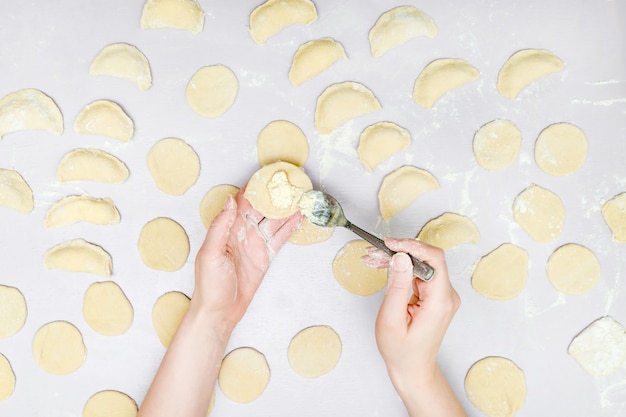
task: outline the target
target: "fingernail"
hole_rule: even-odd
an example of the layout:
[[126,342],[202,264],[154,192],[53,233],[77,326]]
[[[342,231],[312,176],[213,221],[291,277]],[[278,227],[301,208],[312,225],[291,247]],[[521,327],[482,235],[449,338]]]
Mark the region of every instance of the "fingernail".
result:
[[393,270],[398,272],[405,271],[410,269],[412,265],[408,255],[402,253],[398,253],[393,256],[391,266]]

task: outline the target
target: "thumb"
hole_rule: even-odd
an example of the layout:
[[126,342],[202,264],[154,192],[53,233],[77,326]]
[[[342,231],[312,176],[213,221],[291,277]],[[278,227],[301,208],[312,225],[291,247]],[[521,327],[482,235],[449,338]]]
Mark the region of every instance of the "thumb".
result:
[[412,284],[413,277],[411,260],[407,254],[399,252],[395,254],[392,258],[388,272],[389,284],[379,312],[379,320],[387,325],[392,326],[405,323],[407,311],[408,299]]

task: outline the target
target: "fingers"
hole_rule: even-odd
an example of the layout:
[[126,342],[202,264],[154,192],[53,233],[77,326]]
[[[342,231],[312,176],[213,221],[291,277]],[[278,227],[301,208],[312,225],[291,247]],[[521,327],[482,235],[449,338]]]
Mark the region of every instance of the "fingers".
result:
[[367,248],[367,254],[361,258],[368,267],[375,268],[384,269],[389,267],[391,259],[386,253],[379,249],[372,246]]
[[273,250],[277,251],[291,236],[299,226],[302,221],[303,217],[302,213],[298,212],[286,219],[278,222],[272,222],[272,230],[274,225],[279,226],[273,231],[272,238],[268,242],[271,246]]
[[220,213],[214,218],[208,230],[204,241],[200,249],[200,253],[205,253],[211,248],[219,248],[220,253],[224,253],[226,249],[226,245],[229,239],[230,231],[236,217],[237,209],[237,204],[234,198],[230,196],[228,196],[225,202],[224,207]]
[[400,252],[393,256],[388,273],[389,281],[388,287],[379,311],[378,320],[386,325],[395,327],[400,326],[406,327],[407,307],[409,295],[412,291],[411,290],[413,280],[412,265],[410,258],[407,254]]

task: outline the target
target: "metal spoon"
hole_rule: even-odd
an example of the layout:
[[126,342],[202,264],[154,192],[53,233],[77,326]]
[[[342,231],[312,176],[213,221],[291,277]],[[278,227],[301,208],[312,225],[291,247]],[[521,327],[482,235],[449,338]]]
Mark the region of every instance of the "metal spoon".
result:
[[[351,223],[345,216],[343,210],[340,205],[334,197],[321,191],[316,190],[312,190],[303,194],[300,203],[300,208],[302,212],[309,221],[314,224],[323,227],[333,227],[340,226],[350,230],[374,246],[382,250],[391,257],[396,253],[385,245],[384,241]],[[430,281],[434,275],[435,271],[432,267],[420,260],[410,255],[413,265],[413,271],[414,275],[424,281]]]

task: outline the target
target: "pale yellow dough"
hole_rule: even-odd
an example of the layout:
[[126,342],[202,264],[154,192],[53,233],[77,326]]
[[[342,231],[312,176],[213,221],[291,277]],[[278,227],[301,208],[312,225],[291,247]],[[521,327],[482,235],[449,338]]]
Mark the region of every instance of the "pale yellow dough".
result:
[[269,383],[270,377],[270,370],[264,355],[255,349],[248,347],[243,347],[235,349],[226,355],[222,362],[218,376],[219,387],[224,395],[233,401],[240,403],[248,403],[258,398],[263,392]]
[[61,182],[74,181],[92,181],[112,183],[123,183],[129,178],[129,171],[127,167],[123,162],[113,155],[101,150],[88,148],[90,149],[76,149],[68,153],[64,156],[59,164],[57,171],[57,177]]
[[145,0],[140,22],[140,28],[145,29],[174,28],[175,29],[187,30],[195,34],[199,33],[203,30],[205,14],[197,0]]
[[207,230],[216,216],[220,213],[224,206],[226,200],[228,196],[235,196],[239,190],[239,188],[235,186],[227,184],[222,184],[212,187],[205,195],[200,204],[200,216],[204,226]]
[[36,89],[21,89],[6,95],[0,99],[0,140],[6,134],[23,130],[44,130],[59,136],[63,131],[63,117],[61,111],[53,100],[41,91]]
[[509,300],[519,295],[525,287],[528,277],[528,269],[529,257],[527,252],[523,249],[511,243],[505,243],[480,259],[473,271],[471,281],[472,287],[480,294],[488,298],[496,300]]
[[331,38],[322,38],[310,41],[301,45],[296,52],[293,58],[288,77],[292,85],[297,86],[308,80],[313,78],[321,73],[339,60],[347,58],[343,45],[339,42]]
[[445,94],[461,86],[479,78],[480,72],[475,67],[464,60],[456,58],[442,58],[431,62],[426,66],[418,76],[414,84],[413,94],[413,98],[416,103],[425,108],[432,108],[436,101]]
[[157,142],[150,150],[147,157],[147,166],[158,188],[165,193],[176,196],[182,195],[197,182],[200,172],[200,160],[197,154],[191,146],[181,139],[175,138],[166,138]]
[[115,336],[120,335],[126,332],[132,323],[133,319],[133,308],[129,301],[120,287],[114,281],[107,281],[105,282],[98,282],[91,284],[85,293],[83,301],[83,315],[85,320],[92,329],[101,334],[108,336]]
[[294,165],[302,167],[308,158],[309,154],[309,145],[306,136],[298,126],[291,122],[284,120],[276,120],[269,123],[263,128],[259,134],[257,142],[257,152],[259,164],[263,166],[279,161],[288,162]]
[[322,242],[328,240],[332,235],[334,231],[334,227],[324,227],[318,226],[312,223],[305,217],[304,217],[299,227],[289,238],[289,242],[298,245],[310,245]]
[[47,229],[60,227],[83,221],[98,225],[111,225],[120,223],[120,214],[112,199],[108,198],[96,198],[88,196],[67,196],[53,204],[48,211],[44,221],[44,225]]
[[219,65],[206,66],[201,68],[192,76],[187,85],[186,90],[186,100],[191,109],[196,113],[207,118],[215,118],[220,116],[226,112],[234,103],[238,93],[239,87],[238,79],[231,69],[224,65],[218,64]]
[[547,263],[546,270],[549,281],[559,292],[570,295],[583,294],[592,290],[597,283],[600,277],[600,264],[596,256],[590,249],[578,244],[570,243],[557,248],[550,257]]
[[586,159],[588,148],[587,140],[583,131],[578,127],[569,123],[556,123],[545,128],[539,135],[535,144],[534,154],[537,165],[545,172],[551,175],[558,176],[563,176],[571,174],[580,168],[584,163]]
[[64,321],[53,321],[42,326],[36,333],[33,340],[32,350],[35,360],[40,367],[47,372],[52,374],[61,375],[72,373],[81,367],[85,360],[87,351],[83,341],[82,335],[78,329],[71,323]]
[[605,221],[612,233],[614,239],[619,242],[626,242],[626,192],[614,196],[612,199],[605,202],[602,206],[602,214]]
[[21,330],[26,320],[28,312],[25,298],[19,289],[10,286],[0,285],[0,338],[5,338],[14,335],[20,330]]
[[112,257],[101,247],[79,238],[60,243],[54,247],[47,250],[44,256],[44,264],[47,269],[59,269],[71,272],[80,272],[96,274],[104,276],[110,276],[112,272]]
[[438,189],[439,184],[435,177],[427,171],[415,167],[406,165],[399,168],[389,174],[384,178],[378,193],[379,207],[383,219],[388,220],[396,214],[407,207],[420,195],[426,192]]
[[16,210],[21,213],[25,214],[33,212],[34,207],[34,199],[32,189],[17,170],[5,169],[0,168],[0,206],[4,206]]
[[498,119],[490,122],[484,125],[475,133],[473,141],[473,150],[476,160],[480,166],[488,170],[500,170],[508,167],[516,160],[521,148],[522,136],[520,131],[511,121]]
[[575,359],[585,372],[596,377],[604,377],[610,375],[618,369],[626,365],[626,329],[619,323],[610,316],[605,316],[596,320],[588,326],[572,340],[568,348],[568,354]]
[[302,330],[293,337],[289,345],[287,354],[289,363],[293,370],[300,375],[306,378],[316,378],[328,373],[334,369],[340,359],[342,351],[342,343],[340,337],[331,327],[318,325],[319,326],[312,326]]
[[563,62],[555,55],[549,51],[538,49],[524,49],[517,52],[510,56],[499,71],[497,82],[497,89],[503,96],[514,100],[524,88],[533,82],[548,75],[561,70],[564,66]]
[[411,142],[411,136],[408,130],[392,122],[383,121],[371,125],[364,129],[360,136],[357,151],[360,161],[364,167],[368,172],[372,172],[378,165],[395,154],[407,148]]
[[318,98],[315,111],[315,126],[318,131],[323,134],[329,134],[334,130],[350,120],[362,115],[374,112],[382,108],[378,100],[372,92],[365,85],[355,82],[347,81],[334,84],[326,88]]
[[118,391],[110,390],[104,390],[96,393],[88,399],[83,408],[82,417],[136,417],[138,410],[136,402],[126,394]]
[[183,318],[189,307],[190,299],[185,294],[176,291],[172,291],[161,296],[155,303],[153,307],[152,314],[153,325],[160,341],[166,349],[170,345],[171,341]]
[[134,132],[134,123],[119,104],[110,100],[97,100],[85,106],[77,116],[74,122],[74,131],[78,134],[100,135],[116,139],[124,142],[128,142],[132,139]]
[[176,271],[183,267],[189,255],[190,246],[188,237],[183,227],[172,219],[163,217],[159,217],[150,221],[143,226],[138,241],[137,245],[141,258],[145,265],[153,269],[170,272]]
[[11,396],[14,391],[16,382],[14,373],[10,363],[4,355],[0,353],[0,401],[4,400]]
[[442,249],[448,249],[466,243],[477,243],[480,239],[480,234],[476,226],[470,218],[454,213],[446,212],[440,216],[431,220],[424,225],[417,236],[417,239],[438,247]]
[[249,23],[249,33],[257,44],[264,45],[269,38],[282,30],[287,26],[299,24],[309,24],[317,19],[317,13],[314,2],[308,0],[268,0],[251,11]]
[[332,266],[333,273],[338,283],[346,290],[354,294],[362,296],[368,296],[373,294],[384,288],[387,283],[387,270],[367,267],[361,258],[367,254],[367,248],[372,245],[363,240],[353,240],[343,246],[334,258]]
[[515,200],[513,206],[513,214],[516,221],[529,235],[533,239],[538,242],[552,242],[560,236],[563,228],[565,217],[565,209],[560,198],[552,192],[535,184],[532,184],[518,195]]
[[116,43],[107,46],[101,50],[92,62],[89,69],[89,74],[97,76],[110,76],[125,79],[132,82],[141,90],[146,90],[152,86],[152,76],[149,62],[145,55],[136,47],[132,45],[124,43]]

